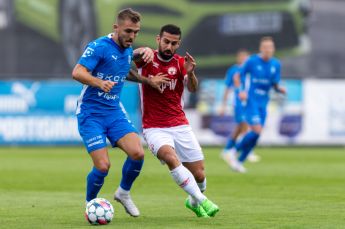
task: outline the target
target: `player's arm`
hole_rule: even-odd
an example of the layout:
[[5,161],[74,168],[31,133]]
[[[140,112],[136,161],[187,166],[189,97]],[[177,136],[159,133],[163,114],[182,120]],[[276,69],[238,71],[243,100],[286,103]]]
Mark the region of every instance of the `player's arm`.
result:
[[280,78],[280,71],[281,67],[280,62],[278,62],[276,68],[277,68],[276,73],[274,77],[273,85],[273,89],[277,92],[285,95],[287,92],[285,88],[280,86],[279,84]]
[[129,81],[145,84],[149,85],[154,88],[158,90],[162,93],[163,92],[161,87],[161,84],[165,83],[169,83],[170,79],[166,77],[168,75],[161,73],[160,73],[153,77],[150,77],[150,78],[142,76],[135,71],[134,69],[130,69],[129,74],[128,74],[126,79]]
[[133,52],[133,60],[136,64],[138,66],[143,65],[152,61],[154,57],[154,53],[152,49],[148,47],[142,47],[135,49]]
[[196,66],[196,63],[193,57],[187,52],[186,51],[185,62],[184,67],[187,73],[187,88],[189,92],[196,92],[198,88],[198,80],[196,77],[194,70]]
[[285,88],[280,86],[278,83],[274,83],[276,84],[273,84],[273,87],[276,92],[280,93],[285,95],[287,92]]
[[72,75],[73,79],[83,84],[89,85],[93,87],[97,87],[104,91],[105,92],[109,92],[115,84],[115,82],[100,79],[91,75],[87,68],[80,64],[77,64],[74,68],[72,72]]

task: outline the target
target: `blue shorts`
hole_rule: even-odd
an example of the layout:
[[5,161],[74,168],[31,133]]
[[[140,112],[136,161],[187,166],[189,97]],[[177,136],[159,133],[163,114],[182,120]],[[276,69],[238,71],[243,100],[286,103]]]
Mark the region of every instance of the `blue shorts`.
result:
[[246,117],[247,123],[251,126],[255,125],[259,125],[264,126],[266,120],[267,112],[266,106],[260,106],[254,102],[248,102],[246,112]]
[[112,113],[102,114],[88,114],[87,112],[83,112],[77,115],[78,123],[78,129],[86,148],[89,153],[107,146],[106,141],[106,137],[114,148],[116,146],[116,142],[120,139],[127,134],[132,132],[137,133],[138,132],[123,112],[122,110],[118,110]]
[[240,104],[236,104],[234,107],[234,118],[236,123],[239,124],[245,122],[246,122],[246,107],[244,105]]

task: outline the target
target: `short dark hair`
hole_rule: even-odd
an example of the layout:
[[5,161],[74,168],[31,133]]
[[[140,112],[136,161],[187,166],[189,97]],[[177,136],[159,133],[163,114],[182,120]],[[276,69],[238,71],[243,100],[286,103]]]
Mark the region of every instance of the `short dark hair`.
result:
[[247,49],[243,48],[241,48],[237,50],[237,54],[244,53],[250,54],[248,53],[250,53]]
[[117,23],[121,22],[119,21],[125,21],[123,20],[130,19],[133,23],[137,23],[140,22],[141,18],[141,16],[139,12],[135,11],[134,10],[130,8],[125,8],[127,9],[123,9],[120,11],[119,12],[117,16]]
[[270,36],[265,36],[260,39],[260,44],[266,41],[270,41],[274,42],[273,38]]
[[160,37],[162,36],[164,32],[166,32],[170,34],[177,35],[179,35],[181,39],[181,35],[182,35],[180,27],[177,26],[172,24],[168,24],[161,27],[160,33]]

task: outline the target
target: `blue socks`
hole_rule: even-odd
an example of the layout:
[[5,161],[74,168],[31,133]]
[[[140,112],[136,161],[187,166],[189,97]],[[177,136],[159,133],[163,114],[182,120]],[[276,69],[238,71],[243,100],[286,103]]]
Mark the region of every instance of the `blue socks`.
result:
[[94,167],[93,168],[87,177],[87,186],[86,197],[86,201],[89,201],[97,197],[97,195],[102,187],[104,182],[104,178],[108,175],[108,172],[103,172]]
[[243,138],[236,146],[237,151],[240,152],[241,152],[241,154],[238,160],[243,163],[246,159],[249,153],[250,153],[257,143],[258,140],[260,136],[258,133],[251,131],[247,133]]
[[122,169],[122,179],[120,185],[121,188],[127,191],[129,191],[130,190],[133,183],[139,174],[143,165],[144,160],[134,160],[129,157],[127,157]]
[[235,145],[236,141],[234,139],[230,138],[228,138],[227,144],[225,146],[224,150],[229,150],[230,149]]

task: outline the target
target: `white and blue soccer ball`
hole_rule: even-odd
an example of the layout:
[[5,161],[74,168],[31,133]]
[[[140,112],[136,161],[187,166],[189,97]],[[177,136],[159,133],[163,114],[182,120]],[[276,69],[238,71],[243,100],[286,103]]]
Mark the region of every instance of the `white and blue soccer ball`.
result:
[[112,220],[114,215],[114,211],[113,207],[109,201],[103,198],[96,198],[92,200],[86,205],[85,216],[88,222],[93,225],[104,225],[110,223]]

